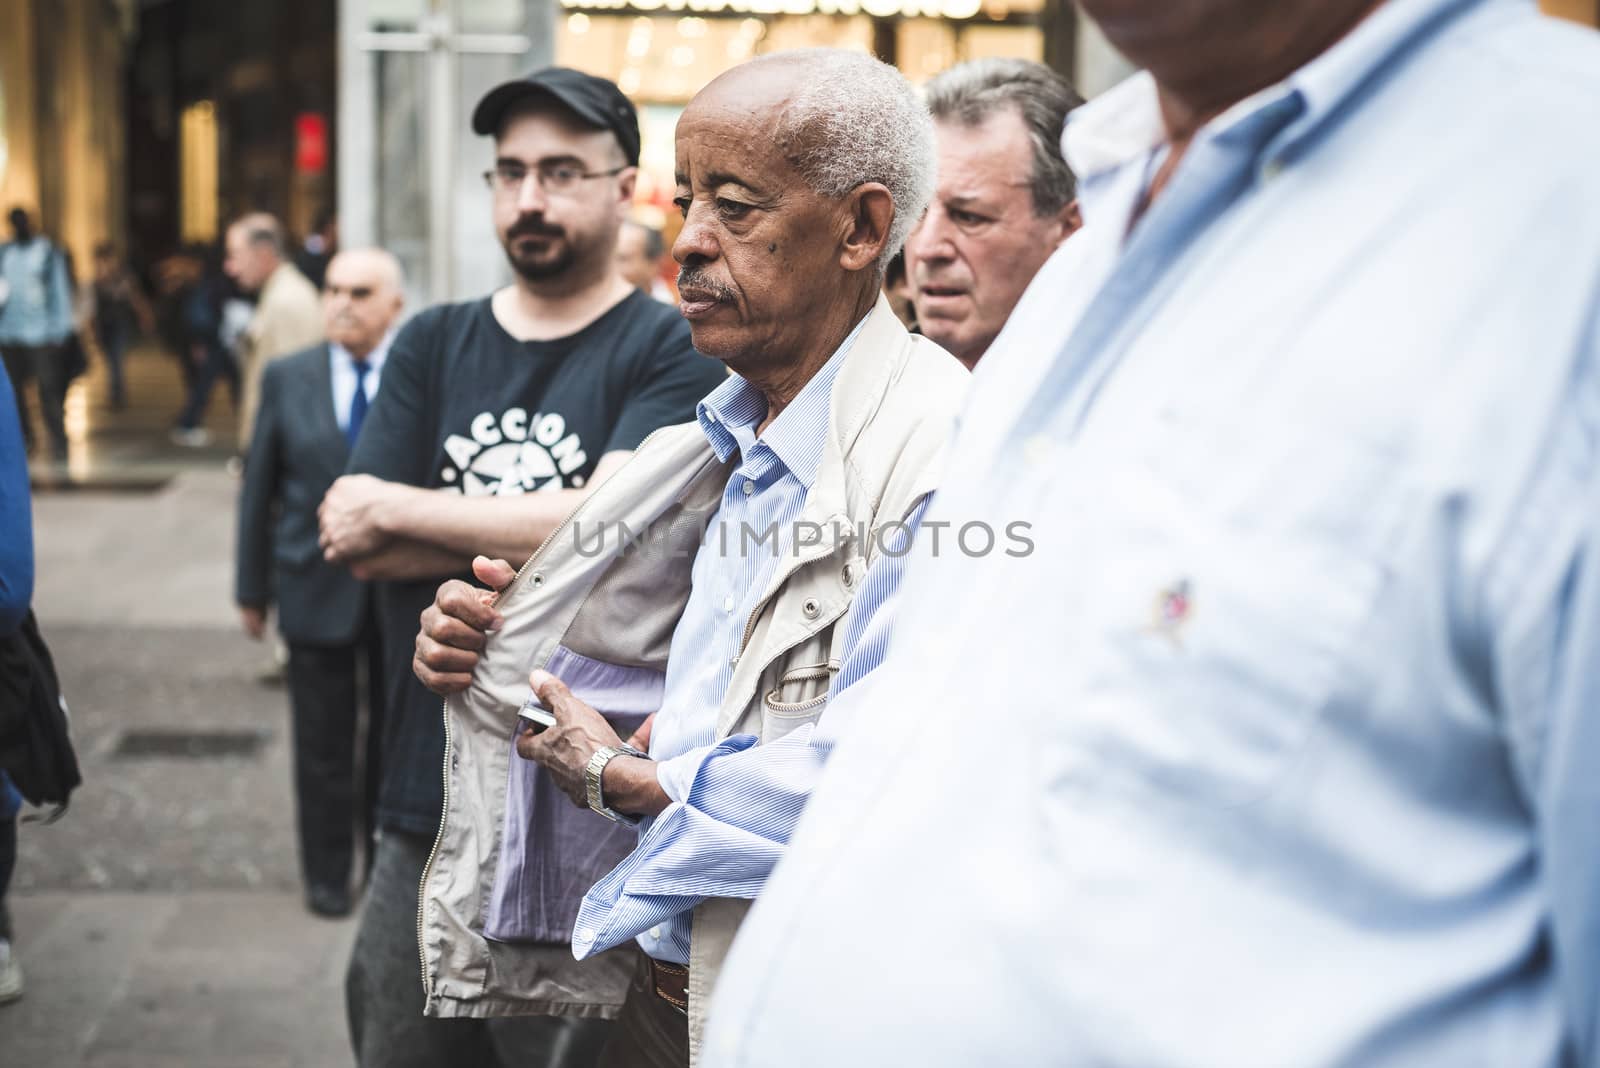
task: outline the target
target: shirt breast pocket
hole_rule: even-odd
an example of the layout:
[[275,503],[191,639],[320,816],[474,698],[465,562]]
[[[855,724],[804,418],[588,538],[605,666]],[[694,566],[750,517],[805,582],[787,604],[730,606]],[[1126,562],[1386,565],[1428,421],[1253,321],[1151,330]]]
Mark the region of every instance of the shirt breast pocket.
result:
[[1307,758],[1308,741],[1343,689],[1360,684],[1360,637],[1383,585],[1385,551],[1403,492],[1391,466],[1365,448],[1298,446],[1215,463],[1202,442],[1178,457],[1133,457],[1096,477],[1102,519],[1083,549],[1093,560],[1071,630],[1077,640],[1062,654],[1074,705],[1061,711],[1063,755],[1092,779],[1108,774],[1131,786],[1224,806],[1250,805],[1268,795]]

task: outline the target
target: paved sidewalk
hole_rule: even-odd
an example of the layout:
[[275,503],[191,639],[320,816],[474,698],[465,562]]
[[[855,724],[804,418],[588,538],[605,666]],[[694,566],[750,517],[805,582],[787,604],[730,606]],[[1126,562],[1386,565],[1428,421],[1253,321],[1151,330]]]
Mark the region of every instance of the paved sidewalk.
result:
[[[96,486],[34,496],[38,580],[34,603],[62,676],[85,780],[68,813],[55,824],[24,823],[10,901],[27,989],[22,1001],[0,1009],[0,1064],[3,1068],[304,1066],[315,1068],[350,1064],[341,987],[355,920],[327,921],[307,914],[301,903],[292,824],[286,697],[280,685],[262,682],[270,651],[240,633],[230,601],[235,480],[221,468],[222,455],[164,452],[164,424],[127,433],[128,465],[92,462]],[[124,751],[131,731],[219,731],[255,747],[231,756],[148,755]],[[116,483],[130,473],[159,473],[146,489]],[[114,440],[122,431],[112,425],[96,433]]]
[[318,921],[306,916],[297,892],[271,891],[110,892],[46,891],[18,895],[12,906],[28,988],[23,1000],[0,1010],[0,1063],[18,1068],[52,1068],[83,1065],[112,1068],[319,1068],[351,1062],[342,1014],[342,977],[354,923]]

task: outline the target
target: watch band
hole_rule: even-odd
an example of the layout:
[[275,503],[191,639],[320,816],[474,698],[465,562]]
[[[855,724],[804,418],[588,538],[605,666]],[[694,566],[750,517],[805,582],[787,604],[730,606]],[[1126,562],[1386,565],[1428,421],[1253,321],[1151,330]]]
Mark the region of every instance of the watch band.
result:
[[628,755],[648,759],[647,755],[635,748],[624,744],[620,747],[602,746],[595,751],[585,769],[586,794],[589,808],[615,822],[634,826],[640,822],[640,817],[616,812],[605,805],[602,786],[603,771],[610,760],[619,755]]

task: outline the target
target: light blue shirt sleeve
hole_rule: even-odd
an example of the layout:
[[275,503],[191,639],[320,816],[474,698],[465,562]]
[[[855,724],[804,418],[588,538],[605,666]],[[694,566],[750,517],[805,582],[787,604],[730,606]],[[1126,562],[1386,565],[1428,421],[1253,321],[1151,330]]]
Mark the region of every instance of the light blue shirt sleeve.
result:
[[644,833],[637,848],[585,896],[575,926],[573,949],[579,960],[622,943],[712,897],[754,898],[778,861],[839,734],[848,726],[869,687],[860,685],[882,661],[893,629],[895,598],[912,542],[928,502],[924,498],[908,518],[905,527],[886,536],[882,553],[867,571],[846,628],[841,666],[831,685],[826,714],[815,724],[804,725],[771,744],[758,746],[755,735],[739,735],[664,762],[658,770],[663,788],[674,801]]
[[1483,586],[1484,617],[1493,621],[1491,671],[1519,780],[1536,820],[1541,866],[1550,902],[1553,953],[1567,1020],[1581,1065],[1600,1064],[1600,888],[1600,776],[1594,765],[1600,750],[1600,324],[1591,327],[1589,351],[1582,357],[1536,468],[1539,474],[1520,505]]

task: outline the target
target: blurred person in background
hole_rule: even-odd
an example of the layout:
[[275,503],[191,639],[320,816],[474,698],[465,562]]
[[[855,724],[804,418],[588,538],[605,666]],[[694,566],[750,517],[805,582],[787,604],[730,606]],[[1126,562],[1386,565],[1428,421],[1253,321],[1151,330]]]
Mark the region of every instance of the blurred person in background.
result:
[[314,230],[306,236],[294,259],[295,265],[308,280],[319,290],[323,287],[327,266],[339,250],[339,229],[337,216],[332,210],[325,210],[320,213]]
[[219,246],[196,245],[163,263],[159,273],[164,291],[163,336],[179,360],[187,395],[170,438],[178,445],[200,447],[210,443],[211,435],[203,425],[217,381],[226,380],[235,412],[239,411],[241,386],[238,362],[224,340],[226,309],[235,288],[222,269],[222,253]]
[[54,461],[65,461],[69,453],[64,414],[66,388],[71,380],[64,349],[74,330],[74,285],[66,255],[49,237],[37,232],[26,209],[12,208],[8,217],[13,240],[0,246],[0,353],[12,381],[16,409],[28,455],[34,453],[35,439],[25,400],[29,383],[36,383],[39,406]]
[[102,242],[94,248],[94,275],[89,291],[91,305],[89,317],[98,348],[106,364],[109,388],[108,403],[113,410],[123,410],[127,402],[123,357],[138,334],[153,329],[153,318],[149,304],[134,274],[121,259],[112,243]]
[[[0,368],[0,638],[11,636],[21,628],[31,601],[34,582],[34,564],[29,477],[24,442],[8,374]],[[18,999],[23,993],[23,974],[13,948],[11,921],[5,900],[17,857],[16,817],[23,801],[4,770],[0,770],[0,1005]]]
[[[288,646],[287,679],[293,726],[297,824],[307,907],[319,915],[342,916],[351,910],[350,886],[357,828],[367,836],[363,856],[371,863],[382,732],[384,681],[381,641],[370,589],[343,568],[322,560],[316,511],[330,485],[343,472],[371,402],[378,394],[386,354],[403,304],[401,267],[386,250],[364,249],[338,253],[327,267],[323,299],[328,341],[271,363],[263,372],[260,406],[244,470],[238,514],[235,598],[246,633],[259,640],[265,634],[269,608],[276,607],[278,629]],[[355,743],[365,718],[366,754],[358,763]]]
[[[481,299],[424,310],[402,328],[389,353],[383,384],[345,475],[331,487],[321,510],[326,558],[377,580],[389,686],[377,858],[346,978],[351,1038],[361,1065],[515,1064],[531,1066],[588,1064],[612,1027],[596,1015],[595,1002],[621,1004],[632,960],[575,961],[568,943],[571,924],[544,932],[539,951],[555,976],[529,1008],[552,1015],[490,1020],[426,1018],[417,944],[419,884],[442,818],[446,742],[439,702],[412,674],[418,618],[442,579],[467,575],[477,554],[522,562],[658,427],[693,419],[696,402],[724,378],[721,366],[695,352],[683,317],[637,290],[617,270],[615,242],[634,195],[639,147],[637,113],[614,83],[565,68],[548,68],[495,88],[478,103],[471,120],[475,133],[493,138],[493,166],[484,176],[495,229],[515,275],[511,285]],[[551,909],[571,915],[582,890],[552,897]],[[625,853],[625,840],[596,838],[594,851]]]
[[930,80],[924,94],[934,118],[938,149],[938,186],[934,201],[908,241],[905,254],[916,323],[921,332],[957,356],[970,369],[974,368],[1006,323],[1021,296],[1043,264],[1080,225],[1073,174],[1061,154],[1060,135],[1067,113],[1083,101],[1067,82],[1046,66],[1024,60],[992,58],[963,63]]
[[918,328],[910,283],[907,273],[903,249],[889,263],[885,271],[883,283],[883,292],[891,307],[904,326],[912,333],[921,333]]
[[240,351],[242,389],[238,443],[241,452],[249,446],[259,395],[261,373],[270,361],[319,343],[323,337],[323,312],[317,290],[286,257],[286,239],[281,223],[268,213],[250,213],[235,221],[226,231],[224,270],[242,290],[256,297],[256,307]]
[[671,289],[661,277],[661,269],[666,256],[666,249],[661,230],[630,218],[624,222],[618,236],[617,251],[618,267],[624,278],[636,287],[662,302],[675,305],[676,299]]

